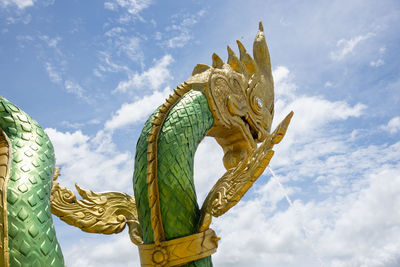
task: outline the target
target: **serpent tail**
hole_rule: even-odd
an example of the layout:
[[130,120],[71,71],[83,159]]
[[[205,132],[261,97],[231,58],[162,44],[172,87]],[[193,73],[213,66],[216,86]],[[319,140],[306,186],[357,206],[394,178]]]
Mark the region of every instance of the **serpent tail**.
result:
[[3,256],[9,259],[9,266],[15,267],[24,266],[64,266],[64,262],[60,247],[57,240],[50,210],[50,194],[55,166],[55,160],[53,147],[47,135],[37,122],[16,106],[0,96],[0,127],[6,136],[11,149],[11,157],[8,176],[5,182],[8,188],[3,188],[2,197],[7,199],[6,205],[2,205],[2,212],[7,214],[7,221],[8,227],[5,232],[8,232],[8,244],[3,244]]

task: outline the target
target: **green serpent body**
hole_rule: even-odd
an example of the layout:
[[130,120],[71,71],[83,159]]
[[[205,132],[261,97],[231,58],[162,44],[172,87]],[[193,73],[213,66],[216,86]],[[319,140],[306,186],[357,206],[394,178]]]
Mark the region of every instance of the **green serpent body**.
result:
[[[87,232],[108,234],[119,233],[128,224],[131,241],[139,247],[142,264],[148,266],[183,265],[194,267],[212,267],[211,254],[216,251],[218,238],[209,227],[212,216],[217,217],[225,213],[238,202],[266,168],[273,154],[272,147],[282,140],[294,112],[290,112],[273,133],[269,133],[274,111],[274,87],[269,54],[261,21],[253,46],[254,59],[249,55],[241,42],[237,41],[240,54],[240,60],[228,46],[228,59],[225,64],[215,52],[212,57],[213,63],[211,67],[203,64],[196,65],[189,79],[177,87],[163,105],[153,113],[145,124],[137,144],[133,180],[135,200],[129,195],[116,192],[97,193],[76,187],[83,200],[78,200],[72,191],[52,182],[59,174],[55,172],[55,159],[53,147],[46,133],[31,117],[4,98],[0,97],[0,264],[8,267],[33,266],[37,267],[64,266],[64,260],[56,237],[51,215],[51,211],[66,222]],[[206,198],[201,213],[197,201],[193,176],[194,158],[198,145],[207,134],[215,138],[224,151],[223,161],[227,172],[219,179]]]
[[55,233],[50,210],[50,192],[52,185],[55,162],[53,147],[47,135],[39,125],[24,112],[4,98],[0,97],[0,127],[6,134],[10,142],[12,150],[12,158],[7,190],[8,233],[9,237],[9,263],[11,267],[28,266],[64,266],[63,257]]
[[[198,145],[212,126],[214,122],[206,97],[203,93],[196,91],[190,91],[171,109],[162,127],[158,140],[158,184],[162,219],[166,240],[177,238],[197,233],[200,214],[197,202],[193,176],[194,155]],[[146,123],[139,138],[136,150],[134,177],[133,182],[138,215],[143,234],[144,244],[153,243],[153,234],[150,219],[150,210],[149,206],[146,180],[147,160],[147,136],[152,126],[153,114]],[[184,266],[212,266],[211,256],[189,263]]]
[[[7,136],[10,142],[12,150],[12,156],[7,191],[7,202],[9,245],[9,263],[11,267],[26,266],[64,266],[64,260],[55,233],[50,210],[50,193],[55,165],[55,161],[53,147],[47,135],[39,125],[24,112],[4,98],[0,97],[0,126]],[[169,240],[197,233],[200,214],[197,202],[193,176],[194,155],[198,145],[212,126],[214,122],[206,97],[203,93],[196,91],[189,91],[170,111],[161,130],[158,141],[158,181],[162,218],[166,240]],[[146,179],[147,161],[147,137],[152,125],[152,115],[145,125],[138,141],[135,160],[134,187],[139,219],[143,234],[144,243],[153,243],[153,235],[150,219]],[[211,257],[207,257],[184,265],[202,267],[212,266]]]
[[[63,258],[60,247],[56,238],[50,211],[50,194],[55,163],[53,147],[47,135],[39,125],[24,112],[4,98],[0,98],[0,126],[7,136],[10,142],[12,150],[12,156],[9,179],[7,189],[7,201],[9,244],[9,262],[11,267],[26,266],[64,266]],[[196,91],[190,91],[170,110],[160,132],[158,140],[158,182],[162,218],[166,241],[197,233],[200,214],[193,178],[194,155],[198,145],[212,126],[214,122],[206,97],[203,93]],[[145,124],[138,142],[135,160],[134,187],[139,219],[143,234],[144,243],[153,243],[153,235],[150,219],[146,179],[147,163],[147,137],[152,125],[153,115]],[[212,266],[211,256],[189,263],[184,266]]]

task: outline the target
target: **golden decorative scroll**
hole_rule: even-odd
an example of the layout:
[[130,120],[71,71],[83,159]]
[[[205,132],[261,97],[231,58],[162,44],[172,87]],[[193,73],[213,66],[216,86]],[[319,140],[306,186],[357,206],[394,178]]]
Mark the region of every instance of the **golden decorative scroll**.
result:
[[167,267],[172,266],[179,266],[189,262],[209,256],[217,251],[219,237],[218,238],[212,229],[209,229],[203,232],[184,237],[162,242],[157,246],[154,244],[147,244],[139,245],[139,252],[142,267],[159,266]]
[[9,174],[11,162],[11,147],[8,139],[5,133],[0,128],[0,260],[1,266],[8,267],[9,265],[9,259],[8,236],[8,229],[7,206],[7,183],[9,178]]
[[278,126],[274,132],[265,140],[261,144],[259,147],[236,167],[229,170],[218,180],[207,196],[203,204],[201,211],[202,213],[200,223],[199,232],[207,230],[211,222],[211,216],[218,217],[222,215],[239,202],[244,195],[263,172],[268,165],[272,157],[274,152],[272,149],[274,145],[279,143],[285,134],[294,112],[290,112],[282,122]]
[[130,237],[132,242],[137,245],[142,244],[142,237],[139,222],[137,218],[137,214],[135,201],[133,197],[127,194],[118,192],[106,192],[98,193],[88,190],[84,190],[76,185],[76,189],[83,200],[78,200],[73,192],[65,187],[60,186],[56,180],[59,175],[59,168],[56,168],[53,185],[51,193],[51,212],[70,225],[80,228],[82,231],[91,233],[112,234],[121,232],[128,223]]

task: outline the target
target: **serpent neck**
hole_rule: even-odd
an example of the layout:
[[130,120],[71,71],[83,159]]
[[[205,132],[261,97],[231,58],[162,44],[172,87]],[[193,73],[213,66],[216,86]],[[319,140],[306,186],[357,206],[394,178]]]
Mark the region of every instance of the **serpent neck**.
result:
[[[197,231],[199,216],[199,208],[197,203],[193,175],[194,156],[198,145],[204,137],[213,124],[213,118],[208,106],[207,100],[203,93],[196,91],[190,91],[171,109],[164,123],[158,139],[158,185],[162,218],[166,240],[172,239],[192,234]],[[150,220],[146,180],[147,165],[146,161],[147,147],[147,136],[150,129],[153,115],[145,124],[137,145],[135,160],[134,187],[139,219],[142,229],[144,243],[153,243],[153,235]]]
[[196,233],[199,219],[199,211],[193,177],[194,155],[199,144],[213,124],[213,118],[208,106],[207,100],[202,93],[195,91],[191,91],[171,110],[165,122],[159,137],[158,144],[158,178],[161,203],[161,208],[166,241],[167,240]]

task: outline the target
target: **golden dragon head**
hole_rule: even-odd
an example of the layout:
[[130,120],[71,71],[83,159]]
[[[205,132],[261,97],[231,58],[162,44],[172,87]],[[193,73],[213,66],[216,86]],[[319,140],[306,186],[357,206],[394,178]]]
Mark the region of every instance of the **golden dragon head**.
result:
[[207,134],[213,136],[222,147],[224,151],[224,165],[227,170],[235,166],[257,147],[257,143],[264,141],[269,135],[274,112],[274,86],[269,53],[262,24],[260,21],[259,29],[253,44],[253,57],[250,56],[240,41],[237,41],[240,53],[239,59],[228,45],[228,59],[225,64],[215,52],[212,57],[212,66],[198,64],[194,69],[192,75],[187,82],[194,88],[205,93],[214,116],[214,125]]

